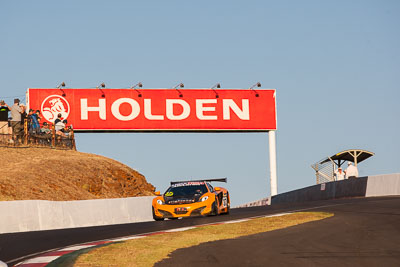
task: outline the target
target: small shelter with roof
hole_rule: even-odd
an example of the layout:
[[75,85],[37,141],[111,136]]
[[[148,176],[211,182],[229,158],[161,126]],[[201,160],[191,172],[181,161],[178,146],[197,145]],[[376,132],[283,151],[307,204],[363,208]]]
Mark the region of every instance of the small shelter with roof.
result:
[[356,167],[359,163],[365,160],[374,155],[374,153],[369,151],[358,149],[350,149],[338,153],[333,155],[334,156],[327,157],[319,161],[311,166],[316,172],[316,183],[319,184],[328,182],[335,181],[335,170],[341,167],[344,163],[349,162],[353,162]]

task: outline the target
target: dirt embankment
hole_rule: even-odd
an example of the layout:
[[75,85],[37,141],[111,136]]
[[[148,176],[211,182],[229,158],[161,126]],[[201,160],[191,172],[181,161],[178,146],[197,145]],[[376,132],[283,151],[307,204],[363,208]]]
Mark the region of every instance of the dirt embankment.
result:
[[111,159],[93,154],[83,153],[75,151],[68,151],[40,148],[8,148],[0,147],[0,200],[26,200],[31,199],[54,200],[77,200],[107,198],[116,198],[140,196],[150,196],[154,195],[155,187],[147,182],[144,176],[136,171],[121,163]]

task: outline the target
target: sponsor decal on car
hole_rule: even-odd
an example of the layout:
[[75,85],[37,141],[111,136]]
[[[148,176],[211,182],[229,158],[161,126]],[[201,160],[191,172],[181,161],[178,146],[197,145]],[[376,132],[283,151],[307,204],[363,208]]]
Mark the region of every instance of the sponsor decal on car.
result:
[[224,193],[224,196],[222,200],[222,207],[225,208],[227,207],[227,197]]
[[177,187],[192,186],[204,185],[206,183],[202,182],[185,182],[181,183],[174,184],[170,187]]

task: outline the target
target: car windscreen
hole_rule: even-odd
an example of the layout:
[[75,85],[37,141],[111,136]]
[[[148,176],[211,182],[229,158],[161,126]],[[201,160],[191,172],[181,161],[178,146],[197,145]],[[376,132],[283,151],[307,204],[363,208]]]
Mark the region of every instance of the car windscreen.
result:
[[170,197],[177,197],[177,196],[181,197],[198,195],[202,195],[208,191],[206,186],[205,183],[183,183],[179,184],[175,184],[170,187],[165,193],[164,195]]

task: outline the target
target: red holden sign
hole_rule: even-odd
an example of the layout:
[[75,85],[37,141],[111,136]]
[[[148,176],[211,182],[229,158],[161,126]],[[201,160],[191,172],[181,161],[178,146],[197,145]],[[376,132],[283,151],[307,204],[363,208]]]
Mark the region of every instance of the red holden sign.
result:
[[223,131],[261,131],[276,130],[276,111],[275,90],[233,90],[224,89],[214,91],[209,89],[187,89],[178,91],[173,89],[140,89],[140,92],[133,89],[59,89],[28,89],[27,97],[29,108],[41,111],[42,117],[47,121],[53,123],[59,114],[71,124],[76,131]]

